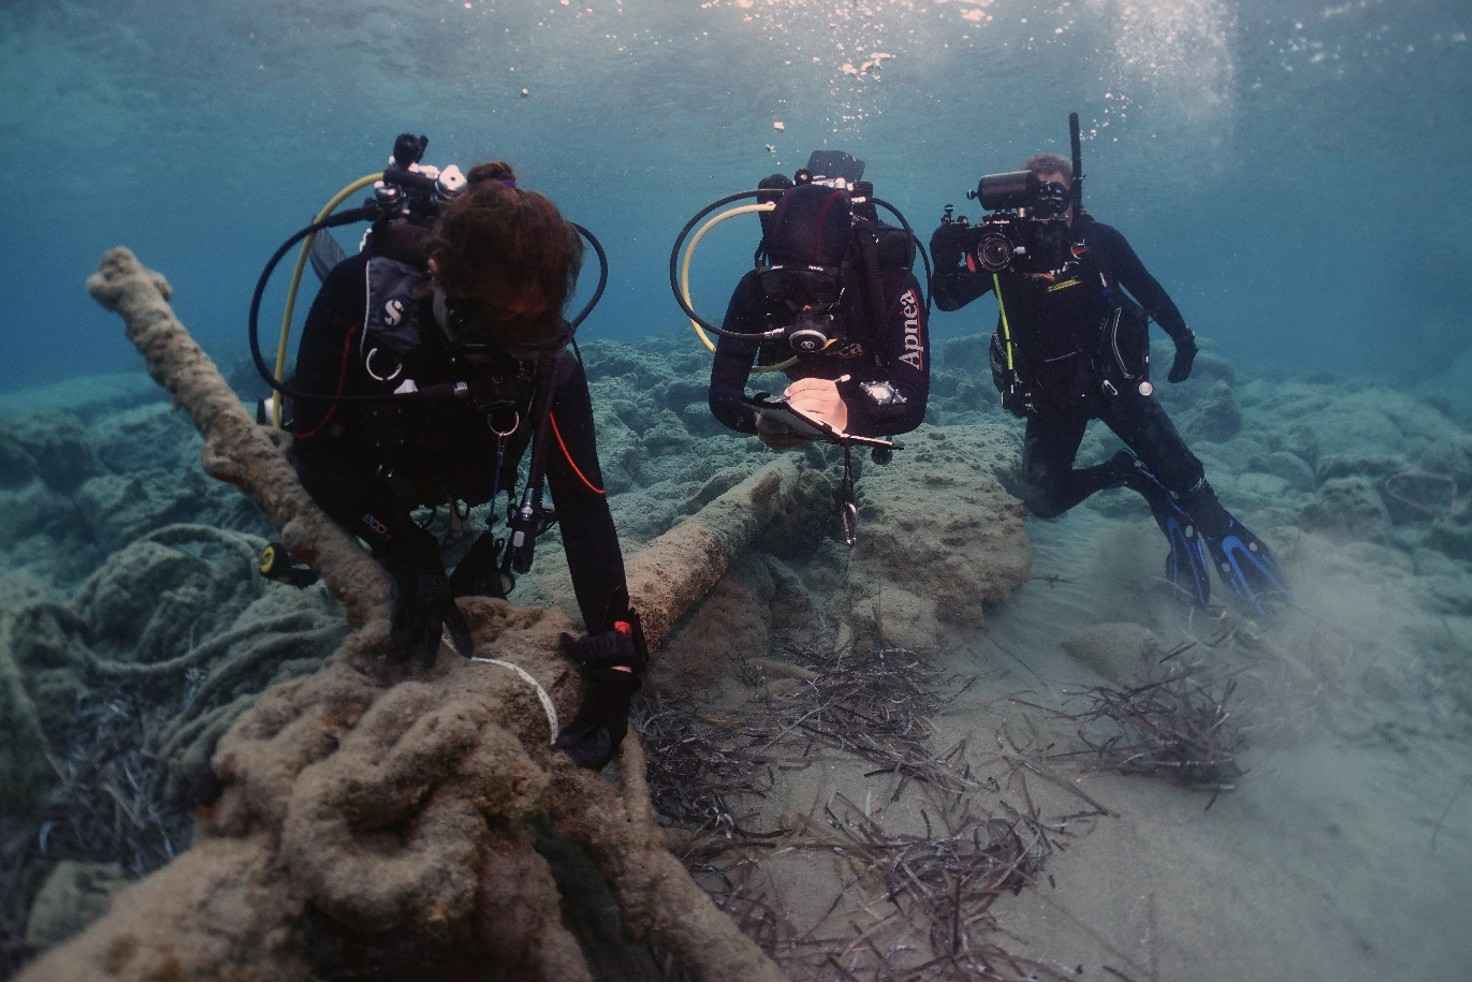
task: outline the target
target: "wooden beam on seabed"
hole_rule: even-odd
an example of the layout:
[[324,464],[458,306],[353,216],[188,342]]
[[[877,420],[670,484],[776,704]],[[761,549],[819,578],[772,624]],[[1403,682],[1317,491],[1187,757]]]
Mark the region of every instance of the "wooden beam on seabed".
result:
[[[576,768],[550,745],[553,732],[543,697],[565,721],[581,702],[581,680],[555,649],[559,634],[573,627],[563,612],[515,607],[498,599],[466,599],[463,606],[481,662],[446,658],[422,676],[385,688],[372,669],[387,645],[387,579],[377,564],[309,499],[285,456],[286,437],[257,424],[169,308],[169,285],[122,247],[107,252],[87,288],[100,303],[119,314],[154,379],[171,392],[205,439],[204,466],[212,476],[239,486],[279,530],[292,552],[310,558],[356,629],[317,673],[273,687],[222,736],[212,763],[224,793],[198,816],[193,847],[119,896],[108,913],[79,935],[26,967],[23,979],[305,978],[327,932],[345,945],[393,932],[411,948],[528,977],[590,978],[577,941],[561,926],[559,893],[547,863],[534,849],[534,824],[586,849],[617,901],[626,937],[655,942],[695,979],[779,979],[780,970],[716,908],[665,847],[644,785],[642,748],[632,735],[620,755],[618,783]],[[774,517],[793,508],[799,482],[796,460],[790,455],[757,472],[651,543],[627,564],[630,590],[654,649],[678,619],[712,587]]]

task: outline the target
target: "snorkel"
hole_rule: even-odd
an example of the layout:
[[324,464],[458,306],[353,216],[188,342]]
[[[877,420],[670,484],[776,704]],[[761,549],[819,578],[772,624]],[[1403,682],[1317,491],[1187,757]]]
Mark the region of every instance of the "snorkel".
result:
[[1077,220],[1082,208],[1082,188],[1084,176],[1081,161],[1081,138],[1079,118],[1077,112],[1070,112],[1069,117],[1069,128],[1072,159],[1071,208],[1070,219]]

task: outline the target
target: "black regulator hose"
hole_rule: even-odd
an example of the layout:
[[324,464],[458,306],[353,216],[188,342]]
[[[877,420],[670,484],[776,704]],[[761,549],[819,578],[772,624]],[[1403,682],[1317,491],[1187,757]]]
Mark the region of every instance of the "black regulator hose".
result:
[[[883,208],[895,217],[921,260],[925,274],[923,282],[924,302],[928,319],[931,312],[930,283],[932,272],[931,262],[925,247],[903,215],[896,207],[886,201],[871,196],[870,201],[875,205]],[[877,239],[875,239],[874,266],[870,268],[868,258],[864,259],[866,276],[877,290]],[[881,320],[876,322],[876,329],[881,326],[884,313],[882,302],[875,305],[875,313]],[[875,294],[876,299],[882,295]]]
[[569,223],[592,246],[599,260],[600,266],[600,277],[592,297],[574,318],[569,323],[574,332],[591,312],[602,297],[608,281],[609,273],[609,265],[605,251],[598,239],[586,228],[576,223]]
[[379,402],[402,399],[406,396],[423,399],[428,392],[392,395],[327,395],[304,392],[276,378],[274,372],[260,353],[258,324],[260,307],[268,283],[281,259],[295,246],[307,237],[331,228],[379,218],[380,210],[375,203],[338,214],[308,225],[284,241],[267,262],[259,278],[252,297],[248,319],[248,331],[250,354],[259,374],[273,390],[297,400],[332,402]]
[[873,203],[885,209],[896,218],[909,240],[915,247],[920,258],[926,275],[923,281],[927,319],[931,312],[930,283],[933,273],[931,261],[924,244],[916,234],[903,215],[896,207],[884,200],[876,198],[872,198]]

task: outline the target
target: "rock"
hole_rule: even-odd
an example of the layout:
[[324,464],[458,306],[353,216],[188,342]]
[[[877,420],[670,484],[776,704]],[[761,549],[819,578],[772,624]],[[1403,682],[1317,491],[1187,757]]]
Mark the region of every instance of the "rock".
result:
[[35,900],[26,924],[25,939],[27,945],[37,950],[49,949],[78,933],[107,910],[115,893],[132,881],[119,864],[93,864],[63,859],[50,873]]
[[1031,574],[1031,549],[1023,530],[1023,505],[1007,493],[998,477],[1016,469],[1016,444],[1007,427],[983,425],[945,428],[926,426],[905,437],[906,447],[887,466],[867,468],[859,486],[860,498],[858,536],[848,581],[854,595],[853,614],[861,633],[907,649],[951,644],[985,624],[986,609],[1007,599]]
[[95,455],[81,421],[71,413],[49,410],[31,414],[17,419],[10,424],[10,435],[31,459],[41,480],[54,492],[71,493],[90,478],[102,474],[104,469]]
[[1117,684],[1141,677],[1152,657],[1158,655],[1160,649],[1157,639],[1149,629],[1134,623],[1104,623],[1090,628],[1063,641],[1062,645],[1066,652],[1101,676]]
[[1374,483],[1363,477],[1333,478],[1323,484],[1315,497],[1300,511],[1299,522],[1306,528],[1316,530],[1338,541],[1359,540],[1382,543],[1388,540],[1390,521],[1385,505]]
[[959,370],[964,374],[975,375],[989,373],[990,357],[989,358],[990,334],[976,334],[948,340],[941,347],[941,357],[939,361],[947,370]]
[[1243,421],[1242,412],[1231,387],[1227,382],[1218,380],[1212,387],[1210,391],[1181,417],[1181,429],[1192,438],[1220,443],[1228,441],[1241,430]]
[[22,488],[39,476],[39,470],[35,460],[22,444],[4,430],[0,430],[0,490],[10,490]]
[[101,417],[88,428],[98,458],[109,472],[123,474],[162,469],[174,474],[197,470],[202,442],[186,416],[175,411],[166,403],[153,403]]
[[1273,451],[1261,463],[1261,469],[1286,481],[1290,487],[1298,491],[1310,492],[1314,490],[1317,484],[1317,479],[1313,469],[1306,461],[1297,455],[1286,451]]
[[76,499],[96,541],[108,552],[118,549],[146,533],[172,523],[192,521],[210,515],[209,502],[219,487],[198,469],[182,472],[159,469],[123,475],[102,475],[88,480],[77,493]]

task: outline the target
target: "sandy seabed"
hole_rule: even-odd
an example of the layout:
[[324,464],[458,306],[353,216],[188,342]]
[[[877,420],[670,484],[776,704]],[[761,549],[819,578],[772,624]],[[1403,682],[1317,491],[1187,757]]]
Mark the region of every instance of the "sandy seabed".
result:
[[[678,819],[705,832],[687,841],[690,868],[793,976],[836,978],[1011,976],[1183,979],[1457,979],[1472,975],[1472,942],[1464,928],[1472,863],[1472,674],[1472,536],[1457,489],[1472,486],[1472,436],[1433,407],[1399,394],[1323,383],[1243,384],[1211,357],[1172,409],[1228,505],[1273,545],[1291,575],[1295,599],[1271,622],[1255,621],[1225,606],[1191,611],[1172,600],[1159,577],[1165,544],[1132,493],[1109,491],[1057,521],[1025,520],[1002,490],[1015,476],[1018,423],[1001,415],[964,367],[978,346],[963,339],[941,361],[931,419],[889,466],[860,475],[860,544],[851,552],[817,536],[823,516],[796,516],[722,581],[658,656],[648,693],[692,722],[717,722],[735,754],[766,753],[766,779],[726,783],[709,767],[717,809]],[[119,384],[109,406],[28,417],[5,453],[32,470],[3,489],[11,529],[6,604],[52,592],[60,605],[104,593],[77,585],[156,526],[190,520],[231,528],[245,518],[227,487],[168,478],[198,465],[188,430],[161,407],[136,407],[136,386]],[[770,458],[759,446],[715,428],[704,409],[700,353],[668,354],[608,344],[588,346],[605,472],[627,554]],[[1170,781],[1170,769],[1124,775],[1080,737],[1093,693],[1126,689],[1182,668],[1218,699],[1234,733],[1233,776],[1206,789]],[[898,771],[842,742],[803,739],[801,699],[852,656],[878,652],[911,661],[914,690],[894,676],[895,700],[917,706],[915,733],[893,739],[933,768]],[[956,853],[951,868],[986,867],[996,818],[1023,837],[1018,876],[956,908],[916,894],[904,867],[957,831],[971,832],[977,850]],[[168,636],[133,602],[135,625],[114,614],[96,644],[157,661],[210,640]],[[515,601],[572,608],[559,548],[549,541]],[[809,453],[802,461],[822,500],[837,459]],[[318,634],[335,615],[319,605],[298,614]],[[1100,433],[1091,432],[1082,461],[1107,455]],[[38,408],[34,393],[4,404],[15,415]],[[263,604],[253,595],[230,598],[231,612]],[[656,768],[662,752],[657,727],[646,736]],[[960,885],[937,867],[931,885]],[[65,407],[65,387],[40,401]]]

